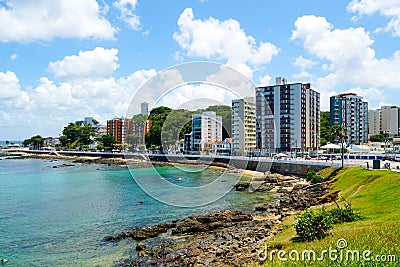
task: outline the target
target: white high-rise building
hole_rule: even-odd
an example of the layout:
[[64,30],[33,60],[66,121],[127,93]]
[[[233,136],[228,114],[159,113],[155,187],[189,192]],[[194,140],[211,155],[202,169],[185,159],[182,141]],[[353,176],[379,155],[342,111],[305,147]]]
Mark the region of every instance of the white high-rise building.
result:
[[275,85],[256,87],[256,94],[257,137],[257,147],[266,152],[313,150],[319,146],[320,120],[320,94],[311,88],[310,83],[296,83],[288,84],[285,78],[277,77]]
[[388,133],[387,134],[391,137],[395,136],[399,136],[400,132],[400,107],[394,106],[383,106],[379,109],[375,110],[369,110],[369,136]]
[[141,102],[141,114],[146,115],[150,114],[149,113],[149,104],[147,102],[143,102],[142,104]]
[[369,128],[369,137],[380,134],[381,132],[381,110],[379,109],[375,110],[369,110],[368,114]]
[[256,147],[256,125],[255,102],[255,97],[247,97],[243,99],[232,100],[232,155],[246,155],[246,153],[253,151]]
[[349,144],[358,143],[364,143],[368,142],[368,103],[362,100],[362,97],[358,96],[354,93],[343,93],[336,96],[332,96],[330,99],[330,125],[340,125],[345,126],[347,130],[346,134],[348,138],[347,141]]
[[215,112],[209,111],[210,112],[205,112],[201,114],[196,114],[192,115],[192,128],[191,147],[192,151],[204,151],[206,144],[211,142],[222,141],[222,116],[217,116]]
[[381,133],[385,134],[386,132],[391,137],[400,135],[399,134],[399,129],[400,125],[399,124],[400,118],[399,114],[400,112],[400,108],[396,106],[382,106],[381,109]]

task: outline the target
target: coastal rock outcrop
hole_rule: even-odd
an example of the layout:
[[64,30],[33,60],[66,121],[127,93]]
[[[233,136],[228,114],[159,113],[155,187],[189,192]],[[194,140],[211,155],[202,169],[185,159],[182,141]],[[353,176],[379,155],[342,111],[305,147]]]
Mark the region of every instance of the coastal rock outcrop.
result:
[[113,242],[128,238],[138,241],[156,237],[161,233],[165,233],[170,229],[172,234],[179,235],[199,233],[211,231],[223,227],[229,227],[244,221],[250,221],[253,219],[251,215],[235,210],[223,210],[204,215],[193,216],[180,220],[175,223],[165,223],[145,228],[135,228],[130,231],[123,232],[115,236],[106,236],[104,240]]
[[118,237],[109,237],[109,241],[115,241],[126,237],[141,240],[137,238],[149,238],[156,237],[162,230],[180,238],[154,239],[155,244],[149,245],[143,250],[138,251],[138,255],[127,263],[125,261],[124,266],[242,266],[253,265],[257,260],[257,253],[268,240],[272,236],[283,229],[274,226],[282,222],[285,217],[305,209],[310,206],[323,204],[336,200],[339,192],[327,193],[332,185],[328,182],[312,184],[303,178],[267,173],[261,177],[257,177],[250,182],[243,182],[235,186],[237,191],[243,191],[248,190],[260,192],[267,192],[272,195],[268,202],[255,207],[251,214],[238,211],[223,210],[204,215],[190,216],[184,219],[178,220],[164,227],[137,228],[133,230],[134,234],[128,232]]
[[157,237],[159,234],[167,232],[169,229],[173,228],[177,225],[173,223],[162,223],[164,224],[159,224],[151,227],[143,228],[135,228],[130,231],[124,232],[121,233],[115,236],[106,236],[104,240],[114,242],[119,241],[126,238],[130,238],[136,240],[145,240],[145,239]]
[[176,229],[172,229],[172,234],[189,234],[201,232],[205,232],[217,229],[223,227],[229,227],[239,222],[246,221],[250,221],[254,218],[250,215],[237,210],[232,211],[230,210],[224,210],[222,211],[214,212],[207,215],[191,216],[184,220],[178,221]]

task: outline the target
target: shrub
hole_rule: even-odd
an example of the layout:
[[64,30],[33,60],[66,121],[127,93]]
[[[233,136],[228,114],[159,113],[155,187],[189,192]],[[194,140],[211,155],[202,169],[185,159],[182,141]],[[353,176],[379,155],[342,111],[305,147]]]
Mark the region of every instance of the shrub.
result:
[[339,205],[335,200],[335,203],[337,207],[333,209],[330,211],[333,221],[333,223],[337,223],[350,222],[360,219],[361,217],[358,213],[353,210],[350,202],[345,202],[344,206],[343,208],[339,206]]
[[316,176],[312,177],[311,182],[313,184],[320,183],[324,181],[323,177],[322,177],[318,175],[314,175]]
[[311,210],[307,210],[302,214],[298,216],[296,221],[294,225],[296,232],[300,239],[304,241],[311,241],[315,239],[321,239],[327,235],[327,231],[331,229],[333,221],[332,220],[331,214],[324,209],[319,212],[315,213]]
[[306,175],[306,178],[309,182],[314,176],[318,175],[315,173],[317,172],[313,170],[309,170]]
[[324,207],[320,212],[314,212],[308,209],[304,213],[297,216],[294,225],[299,240],[304,241],[311,241],[315,239],[321,239],[326,236],[328,230],[332,229],[332,224],[355,221],[361,218],[361,216],[351,208],[351,202],[345,202],[344,207],[340,207],[338,203],[335,202],[337,207],[327,212]]
[[323,182],[324,181],[323,177],[319,176],[314,170],[309,170],[306,175],[306,179],[312,183],[314,184]]

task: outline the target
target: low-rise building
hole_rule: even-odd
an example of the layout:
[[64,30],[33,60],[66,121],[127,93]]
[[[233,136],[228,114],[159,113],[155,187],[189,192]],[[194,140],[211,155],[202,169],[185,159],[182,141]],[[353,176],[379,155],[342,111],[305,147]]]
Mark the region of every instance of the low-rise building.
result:
[[217,141],[222,141],[222,116],[217,116],[215,112],[209,111],[211,112],[205,112],[201,114],[196,114],[192,115],[192,124],[191,147],[191,151],[201,152],[206,150],[207,143],[211,143]]

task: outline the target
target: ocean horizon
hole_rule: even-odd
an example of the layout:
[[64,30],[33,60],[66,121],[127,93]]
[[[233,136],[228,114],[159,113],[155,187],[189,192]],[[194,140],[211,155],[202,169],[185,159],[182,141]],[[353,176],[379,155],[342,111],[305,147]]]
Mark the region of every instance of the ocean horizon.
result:
[[10,145],[12,143],[17,144],[22,146],[22,142],[24,141],[18,140],[20,141],[10,140],[0,140],[0,146],[7,146],[6,142],[8,141]]

